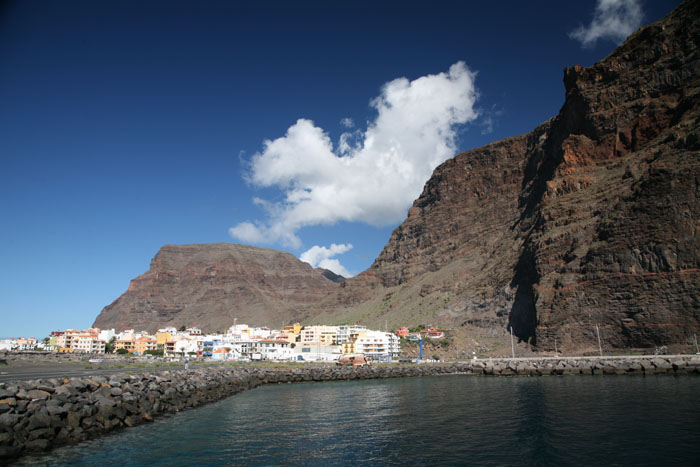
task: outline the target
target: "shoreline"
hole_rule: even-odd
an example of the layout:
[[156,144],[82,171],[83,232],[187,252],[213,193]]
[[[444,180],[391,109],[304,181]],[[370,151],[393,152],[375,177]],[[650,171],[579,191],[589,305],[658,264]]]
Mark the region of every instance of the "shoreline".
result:
[[219,366],[200,366],[187,370],[144,371],[132,372],[127,368],[120,372],[106,375],[90,375],[68,378],[47,378],[32,380],[17,380],[0,383],[0,459],[12,461],[28,454],[48,451],[52,448],[76,443],[120,429],[150,422],[155,418],[198,407],[265,384],[278,384],[445,375],[498,376],[621,375],[700,375],[700,355],[677,355],[672,356],[583,357],[491,358],[448,363],[382,365],[359,367],[281,365],[272,368],[261,365]]

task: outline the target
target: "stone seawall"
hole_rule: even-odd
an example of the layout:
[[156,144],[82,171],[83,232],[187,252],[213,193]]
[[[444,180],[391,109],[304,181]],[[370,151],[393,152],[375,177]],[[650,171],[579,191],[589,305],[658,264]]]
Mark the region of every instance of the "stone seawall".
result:
[[187,370],[60,379],[45,379],[0,384],[0,459],[12,459],[28,453],[45,451],[53,447],[77,442],[121,428],[133,426],[152,421],[156,417],[200,406],[264,384],[349,380],[456,374],[478,375],[525,376],[580,374],[700,374],[700,356],[663,356],[665,357],[500,359],[474,360],[450,364],[355,367],[305,367],[269,368],[252,366],[246,367],[212,367]]

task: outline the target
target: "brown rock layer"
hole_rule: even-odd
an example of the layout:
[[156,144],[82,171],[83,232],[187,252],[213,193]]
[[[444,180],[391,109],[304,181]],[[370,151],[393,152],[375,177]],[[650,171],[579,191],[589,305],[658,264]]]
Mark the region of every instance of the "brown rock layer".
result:
[[[338,313],[347,315],[350,305],[385,294],[386,307],[365,308],[363,317],[402,316],[397,308],[409,309],[411,300],[422,300],[425,308],[431,295],[442,294],[446,301],[426,316],[434,322],[441,320],[459,325],[510,328],[522,339],[553,349],[555,339],[567,346],[585,346],[596,342],[596,323],[600,326],[605,345],[633,347],[682,342],[700,330],[700,80],[700,2],[686,2],[661,22],[640,29],[612,54],[589,69],[578,66],[565,69],[566,101],[558,116],[528,134],[500,141],[460,155],[437,168],[404,222],[393,233],[387,246],[368,271],[346,282],[336,298]],[[368,282],[376,289],[367,293]],[[405,297],[395,304],[392,297]]]
[[683,2],[670,16],[633,34],[616,51],[592,67],[569,66],[563,75],[567,98],[559,114],[530,133],[497,142],[459,155],[438,167],[409,212],[373,265],[359,276],[337,284],[332,274],[314,269],[286,253],[228,244],[164,247],[154,259],[148,272],[134,280],[126,293],[101,313],[94,325],[104,327],[153,329],[166,325],[197,325],[213,331],[229,326],[235,317],[250,324],[276,326],[294,319],[309,322],[358,322],[379,327],[424,324],[477,328],[496,336],[510,329],[520,338],[544,349],[597,346],[596,326],[600,328],[604,346],[637,347],[683,343],[700,331],[700,17],[700,1]]
[[329,294],[338,284],[327,278],[322,270],[317,270],[288,253],[248,246],[221,243],[201,245],[166,245],[156,255],[146,273],[132,280],[128,290],[112,304],[104,308],[94,323],[95,327],[120,329],[133,328],[152,331],[165,326],[197,326],[209,331],[220,331],[233,325],[235,317],[242,323],[277,327],[299,318],[307,307]]

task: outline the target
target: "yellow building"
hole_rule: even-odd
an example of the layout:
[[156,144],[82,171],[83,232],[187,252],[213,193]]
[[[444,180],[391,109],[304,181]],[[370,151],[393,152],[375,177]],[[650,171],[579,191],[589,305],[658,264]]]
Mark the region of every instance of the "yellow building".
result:
[[156,336],[156,342],[157,346],[163,346],[172,339],[172,334],[169,332],[157,332],[155,338]]
[[303,343],[310,343],[317,342],[328,345],[336,345],[338,342],[338,330],[337,326],[326,326],[319,325],[315,326],[308,326],[301,331],[301,337],[300,341]]
[[177,341],[178,340],[168,340],[164,345],[164,355],[166,356],[170,356],[175,354],[175,345]]
[[300,335],[302,327],[300,323],[297,322],[292,325],[286,326],[284,326],[283,331],[286,334]]
[[128,338],[124,339],[119,339],[115,341],[115,350],[124,349],[128,351],[129,353],[133,353],[135,345],[133,338]]
[[353,341],[351,341],[345,342],[341,344],[341,350],[342,354],[352,354],[356,353],[356,344],[354,339]]

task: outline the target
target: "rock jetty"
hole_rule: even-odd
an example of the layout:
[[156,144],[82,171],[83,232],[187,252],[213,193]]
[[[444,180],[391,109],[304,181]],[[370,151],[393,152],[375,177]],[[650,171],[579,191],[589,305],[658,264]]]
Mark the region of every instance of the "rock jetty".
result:
[[203,405],[264,384],[331,381],[459,374],[468,375],[534,376],[545,375],[601,375],[700,374],[700,356],[665,356],[661,357],[639,357],[500,359],[473,360],[446,364],[415,364],[391,366],[351,367],[288,367],[284,368],[246,367],[216,367],[149,373],[22,381],[0,384],[0,459],[13,459],[28,453],[45,451],[53,447],[78,442],[122,428],[147,423],[158,417]]

